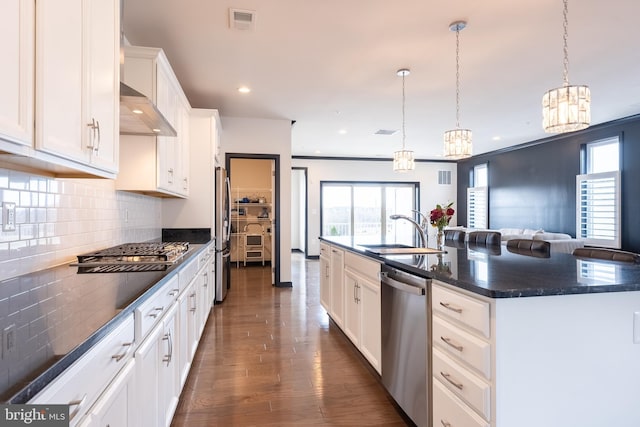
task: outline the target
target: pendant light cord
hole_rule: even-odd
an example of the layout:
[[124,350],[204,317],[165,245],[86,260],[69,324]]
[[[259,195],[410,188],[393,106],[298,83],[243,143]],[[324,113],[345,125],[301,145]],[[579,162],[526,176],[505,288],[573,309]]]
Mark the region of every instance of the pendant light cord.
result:
[[403,72],[402,75],[402,149],[404,152],[405,148],[405,141],[406,137],[405,130],[405,76],[406,72]]
[[460,31],[459,27],[456,27],[456,128],[460,128],[459,122],[460,110],[459,106],[460,96],[459,83],[460,79],[459,66],[459,35]]
[[568,76],[569,70],[568,47],[568,0],[564,0],[563,3],[563,52],[564,56],[563,65],[563,83],[564,87],[569,86],[569,80]]

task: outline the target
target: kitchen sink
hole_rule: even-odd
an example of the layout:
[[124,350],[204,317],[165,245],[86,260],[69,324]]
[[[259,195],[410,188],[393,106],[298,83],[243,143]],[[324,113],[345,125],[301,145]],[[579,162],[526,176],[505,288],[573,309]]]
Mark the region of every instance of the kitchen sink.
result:
[[379,255],[419,255],[445,253],[443,252],[445,251],[432,248],[415,247],[403,244],[391,243],[387,244],[360,244],[359,246],[365,248],[365,251]]

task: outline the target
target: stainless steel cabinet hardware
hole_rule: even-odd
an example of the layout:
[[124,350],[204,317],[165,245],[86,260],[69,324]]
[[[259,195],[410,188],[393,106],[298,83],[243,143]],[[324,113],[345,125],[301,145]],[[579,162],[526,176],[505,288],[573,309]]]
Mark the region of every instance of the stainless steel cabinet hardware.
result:
[[447,373],[440,371],[441,376],[445,378],[448,382],[460,390],[464,389],[463,388],[463,384],[456,382],[455,381],[451,379],[451,375]]
[[458,344],[453,343],[451,339],[450,338],[441,336],[440,339],[453,348],[461,352],[463,351],[463,346]]
[[173,347],[172,338],[170,331],[163,336],[163,341],[167,341],[168,345],[168,351],[166,355],[164,356],[163,361],[167,363],[167,366],[169,366],[171,362],[172,358]]
[[72,411],[68,419],[72,420],[78,413],[86,400],[88,394],[84,394],[82,398],[78,400],[71,401],[68,403],[69,407],[75,406],[76,407],[73,412]]
[[191,308],[190,309],[191,312],[195,313],[197,309],[196,298],[196,293],[194,292],[188,297],[193,298],[193,307]]
[[132,345],[133,343],[132,342],[128,343],[124,343],[123,342],[122,347],[126,347],[125,351],[123,353],[115,355],[112,356],[112,359],[115,359],[117,363],[118,362],[124,358],[129,352],[133,346]]
[[463,309],[458,307],[453,306],[449,303],[447,303],[439,302],[440,305],[448,309],[457,313],[462,313]]
[[443,427],[451,427],[451,424],[449,422],[442,420],[441,419],[441,423]]

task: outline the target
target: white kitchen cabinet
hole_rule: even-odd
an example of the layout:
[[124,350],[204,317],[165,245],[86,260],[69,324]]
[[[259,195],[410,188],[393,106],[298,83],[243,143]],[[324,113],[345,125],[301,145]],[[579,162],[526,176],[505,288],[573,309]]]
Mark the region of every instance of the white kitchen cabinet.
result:
[[163,197],[186,197],[189,193],[190,181],[189,124],[190,105],[162,49],[133,46],[125,46],[124,51],[124,71],[123,82],[140,92],[153,101],[158,109],[177,132],[177,136],[157,136],[121,135],[121,167],[116,182],[116,189]]
[[119,96],[119,2],[115,0],[94,1],[86,0],[62,0],[57,2],[41,1],[36,2],[35,110],[36,150],[58,158],[63,165],[95,170],[97,175],[111,178],[118,172]]
[[129,316],[107,335],[89,351],[72,364],[70,368],[53,381],[29,402],[35,404],[67,404],[70,408],[70,425],[75,426],[89,411],[103,391],[113,379],[123,368],[131,358],[131,351],[134,346],[134,321],[133,316]]
[[193,280],[182,293],[178,299],[179,313],[179,329],[180,345],[178,357],[180,382],[182,387],[186,381],[197,343],[195,339],[197,322],[196,321],[196,280]]
[[177,306],[173,305],[164,316],[163,320],[156,325],[138,348],[135,354],[138,385],[138,408],[143,415],[139,421],[141,426],[169,426],[177,404],[180,390],[178,366],[176,350],[180,344],[176,335],[176,318]]
[[359,304],[360,300],[360,286],[361,278],[353,272],[347,269],[344,273],[344,318],[343,329],[348,338],[349,338],[356,347],[360,347],[361,325],[361,309]]
[[432,372],[434,395],[433,425],[449,423],[453,426],[483,426],[496,425],[492,407],[495,403],[493,381],[493,348],[491,328],[491,302],[471,296],[450,288],[438,281],[432,283]]
[[379,374],[381,370],[381,313],[380,284],[378,276],[381,264],[366,257],[346,251],[344,263],[344,332],[376,370]]
[[3,0],[0,4],[0,14],[3,18],[3,23],[0,27],[0,55],[3,59],[3,64],[0,68],[0,134],[0,151],[5,151],[22,154],[26,152],[25,147],[32,147],[34,130],[33,121],[34,105],[33,101],[34,85],[33,76],[34,72],[35,32],[34,26],[35,2],[22,0]]
[[320,255],[319,259],[320,265],[320,302],[324,309],[329,313],[331,304],[331,277],[330,252],[331,246],[321,241],[320,246]]
[[215,191],[215,164],[214,157],[215,146],[219,145],[220,135],[220,121],[217,110],[191,109],[189,116],[189,173],[191,177],[188,181],[188,193],[196,196],[183,199],[162,199],[162,220],[164,228],[206,228],[213,229],[215,222],[215,205],[214,201]]
[[180,338],[177,333],[177,306],[175,303],[163,319],[163,330],[159,347],[159,359],[161,363],[158,370],[160,394],[160,417],[158,425],[168,427],[171,423],[176,408],[178,404],[181,389],[180,384],[180,375],[178,361],[178,349],[180,345]]
[[330,315],[334,322],[341,328],[343,328],[344,308],[344,250],[333,246],[332,245],[330,254],[331,266],[331,306]]
[[136,427],[139,425],[138,418],[139,414],[136,405],[135,359],[131,358],[118,374],[93,407],[89,416],[85,417],[78,427],[103,427],[107,426],[130,427]]

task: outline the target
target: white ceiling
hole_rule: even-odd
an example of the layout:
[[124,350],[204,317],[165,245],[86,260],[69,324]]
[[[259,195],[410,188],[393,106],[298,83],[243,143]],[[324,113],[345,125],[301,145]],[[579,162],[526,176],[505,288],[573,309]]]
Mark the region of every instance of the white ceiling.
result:
[[[131,45],[163,47],[193,108],[217,108],[222,116],[285,119],[295,121],[292,134],[292,155],[388,157],[402,145],[401,131],[391,136],[373,135],[377,129],[402,129],[402,80],[395,71],[406,66],[412,72],[406,79],[406,145],[420,159],[442,159],[442,133],[455,126],[455,33],[448,30],[451,22],[465,19],[469,24],[460,34],[460,125],[474,133],[474,155],[546,137],[541,127],[541,98],[546,90],[562,85],[562,0],[393,0],[124,0],[124,32]],[[592,98],[592,125],[640,113],[640,24],[640,0],[572,0],[569,4],[569,82],[590,85]],[[242,31],[229,29],[229,7],[256,11],[256,31]],[[240,85],[250,86],[253,92],[243,96],[236,91]]]

